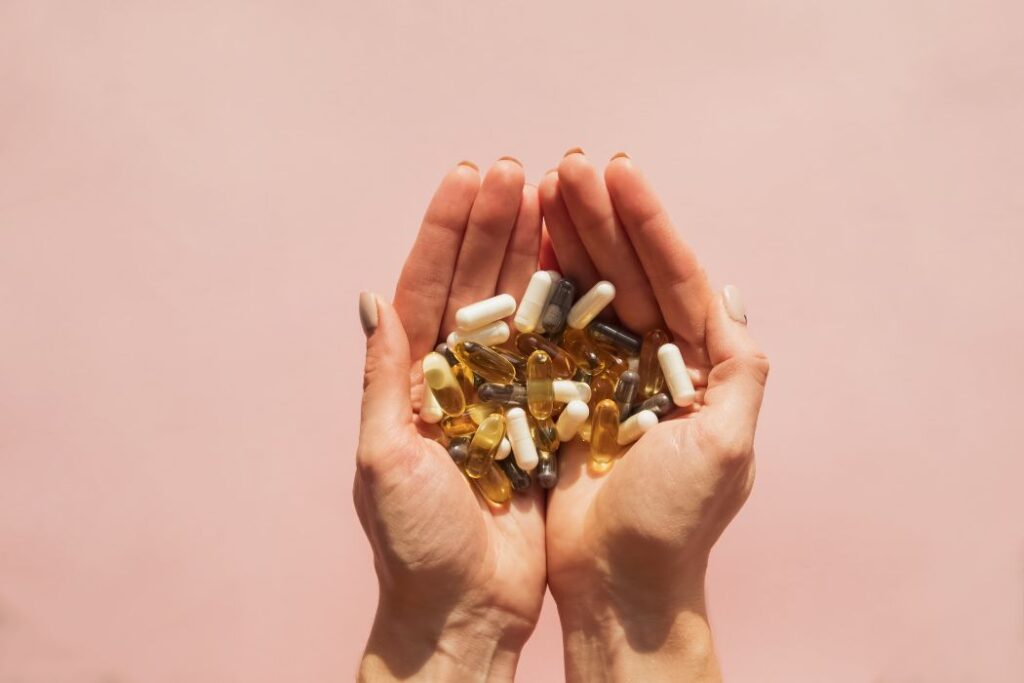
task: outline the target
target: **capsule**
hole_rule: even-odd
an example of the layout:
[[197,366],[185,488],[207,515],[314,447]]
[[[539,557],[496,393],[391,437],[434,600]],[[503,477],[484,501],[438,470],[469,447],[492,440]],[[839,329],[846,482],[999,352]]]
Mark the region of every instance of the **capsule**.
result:
[[537,466],[538,456],[536,448],[530,432],[530,427],[526,412],[521,408],[515,407],[508,410],[506,414],[506,421],[508,437],[511,443],[513,454],[519,467],[530,472]]
[[419,414],[420,419],[425,423],[430,424],[435,424],[441,421],[445,414],[428,385],[424,382],[423,391],[423,399]]
[[511,443],[507,437],[502,438],[495,455],[495,460],[504,460],[511,452]]
[[580,400],[575,400],[568,402],[556,423],[556,427],[558,438],[561,442],[568,442],[577,434],[581,426],[586,422],[590,412],[587,404]]
[[602,360],[604,364],[603,372],[607,373],[617,378],[626,371],[630,369],[628,362],[602,348],[597,348],[596,352]]
[[641,395],[645,397],[651,397],[661,392],[664,386],[664,378],[658,358],[658,349],[664,344],[670,342],[670,336],[662,329],[653,329],[644,335],[641,347],[638,367],[641,383],[640,387]]
[[464,466],[468,458],[469,437],[458,437],[450,442],[447,450],[450,456],[457,466],[462,467]]
[[590,445],[591,449],[591,461],[597,469],[605,469],[611,465],[612,461],[618,452],[619,408],[613,399],[605,399],[598,403],[593,416]]
[[457,380],[464,397],[467,403],[473,400],[476,394],[476,385],[482,382],[482,378],[477,377],[470,368],[458,361],[452,367],[452,371]]
[[542,419],[550,417],[553,409],[554,396],[553,385],[553,370],[551,357],[544,350],[536,350],[529,356],[528,363],[526,388],[527,394],[527,404],[531,413],[535,418]]
[[525,385],[519,384],[507,384],[485,383],[477,387],[477,393],[480,400],[488,403],[511,404],[525,404],[527,400],[527,391]]
[[550,357],[553,364],[555,378],[566,379],[572,377],[575,371],[575,364],[570,356],[562,349],[551,341],[535,333],[522,333],[517,336],[515,343],[520,352],[529,357],[535,350],[544,350]]
[[529,488],[531,484],[531,479],[528,473],[519,467],[513,458],[506,458],[501,460],[497,463],[507,477],[510,482],[513,492],[520,492]]
[[524,293],[513,321],[514,327],[521,332],[533,332],[538,326],[544,308],[551,292],[555,279],[549,271],[537,271],[532,276]]
[[459,308],[455,316],[457,331],[466,332],[479,329],[513,314],[516,309],[516,300],[509,294],[502,294]]
[[601,356],[599,355],[585,332],[568,327],[563,334],[559,344],[565,350],[575,363],[578,369],[593,374],[600,372],[604,366],[604,362]]
[[557,484],[558,478],[558,459],[554,453],[542,451],[539,456],[539,461],[535,473],[539,485],[545,489],[551,489]]
[[562,332],[565,326],[568,314],[572,307],[575,294],[575,284],[567,278],[563,278],[553,285],[550,296],[543,310],[540,321],[540,329],[547,335],[554,336]]
[[559,445],[559,439],[557,429],[555,424],[550,417],[539,420],[531,417],[530,421],[531,432],[531,436],[539,450],[552,452],[556,451]]
[[489,382],[505,384],[514,381],[516,373],[515,368],[510,361],[500,354],[488,347],[472,341],[459,342],[452,350],[457,358],[478,376]]
[[503,343],[510,338],[510,328],[504,321],[496,321],[485,326],[471,331],[454,331],[447,337],[446,342],[450,348],[454,348],[457,343],[465,341],[473,341],[488,346],[495,346]]
[[685,407],[690,405],[695,401],[696,394],[694,387],[684,362],[680,349],[673,343],[666,343],[659,347],[657,354],[660,366],[664,375],[665,382],[676,406]]
[[660,418],[669,413],[674,405],[669,395],[663,392],[659,392],[634,407],[633,414],[643,410],[648,410],[652,412]]
[[435,397],[442,410],[449,416],[460,415],[465,409],[465,396],[450,366],[444,356],[436,352],[431,352],[425,356],[422,363],[425,381]]
[[646,410],[642,410],[633,415],[621,422],[617,436],[617,443],[623,446],[628,445],[634,442],[653,427],[658,424],[658,417],[652,411]]
[[635,399],[639,383],[639,377],[637,373],[631,370],[628,370],[619,377],[613,397],[619,408],[620,414],[623,420],[629,415],[630,409]]
[[484,473],[487,467],[494,461],[497,450],[505,433],[505,421],[503,415],[495,413],[489,416],[482,422],[470,441],[468,449],[468,459],[465,466],[465,473],[472,478],[480,478]]
[[588,383],[570,380],[553,380],[554,401],[562,403],[567,403],[574,400],[578,400],[586,403],[590,401],[591,397],[591,389]]
[[516,372],[515,381],[520,382],[525,382],[526,372],[526,357],[517,352],[519,351],[497,346],[488,348],[490,348],[510,362],[513,366]]
[[575,303],[569,311],[567,318],[567,322],[570,327],[577,329],[583,329],[614,299],[616,291],[613,283],[606,281],[601,281],[596,284]]
[[478,425],[481,425],[485,419],[493,414],[503,414],[503,406],[490,403],[474,403],[467,405],[465,413]]
[[455,367],[458,363],[458,359],[451,350],[446,342],[441,342],[435,347],[435,351],[445,356],[451,366]]
[[508,478],[497,464],[491,464],[480,478],[471,479],[485,499],[493,505],[501,506],[507,503],[511,498],[511,486]]
[[631,332],[620,327],[600,321],[594,321],[587,326],[587,333],[594,342],[609,349],[622,351],[632,355],[638,354],[641,349],[642,339]]
[[469,414],[463,414],[456,416],[447,416],[441,420],[440,425],[444,434],[450,438],[454,438],[473,434],[476,430],[478,426]]

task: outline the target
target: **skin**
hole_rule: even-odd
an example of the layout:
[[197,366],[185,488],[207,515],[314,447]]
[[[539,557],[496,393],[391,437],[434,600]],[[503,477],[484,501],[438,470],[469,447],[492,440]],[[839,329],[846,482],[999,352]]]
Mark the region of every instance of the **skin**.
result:
[[[512,680],[520,651],[537,621],[546,584],[554,596],[562,623],[567,680],[717,680],[721,678],[707,620],[704,579],[711,547],[748,497],[754,477],[753,439],[769,365],[742,322],[733,320],[641,173],[627,157],[616,157],[600,172],[579,150],[571,150],[536,189],[523,184],[522,169],[514,162],[499,159],[481,182],[475,169],[462,165],[447,175],[428,208],[423,227],[400,279],[393,307],[377,298],[379,325],[368,337],[367,368],[355,490],[356,506],[374,551],[381,591],[378,612],[361,668],[361,679]],[[577,441],[561,447],[559,483],[546,499],[537,485],[503,509],[488,505],[468,486],[444,449],[431,439],[437,428],[416,421],[422,381],[418,360],[451,330],[457,307],[504,291],[519,297],[537,266],[558,269],[585,289],[601,278],[617,283],[614,312],[631,330],[668,329],[681,348],[699,394],[695,406],[678,410],[623,452],[609,471],[597,472],[589,465],[588,446]],[[504,256],[493,246],[496,240],[509,244]]]

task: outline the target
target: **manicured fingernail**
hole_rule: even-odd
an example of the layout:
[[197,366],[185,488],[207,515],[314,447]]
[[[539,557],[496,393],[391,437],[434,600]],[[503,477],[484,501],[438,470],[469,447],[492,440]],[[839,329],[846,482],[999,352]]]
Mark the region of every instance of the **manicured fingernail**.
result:
[[465,166],[473,169],[479,171],[479,169],[477,165],[471,161],[466,160],[462,160],[456,165],[461,166]]
[[499,158],[499,161],[504,160],[513,162],[522,167],[522,165],[521,161],[514,157],[510,156],[503,156]]
[[619,152],[615,154],[610,158],[610,162],[620,158],[629,159],[630,159],[629,155],[627,153],[623,152]]
[[580,147],[573,147],[565,152],[564,157],[569,156],[573,154],[585,154],[584,150]]
[[723,289],[723,301],[726,311],[732,319],[739,323],[746,324],[747,320],[743,298],[738,288],[733,285],[726,285]]
[[362,291],[359,296],[359,311],[360,321],[365,335],[368,337],[372,335],[378,326],[378,308],[376,295],[370,292]]

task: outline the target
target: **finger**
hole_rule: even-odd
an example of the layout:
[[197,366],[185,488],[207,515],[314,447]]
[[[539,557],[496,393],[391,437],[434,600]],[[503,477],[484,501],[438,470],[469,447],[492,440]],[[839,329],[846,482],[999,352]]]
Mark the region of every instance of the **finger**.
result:
[[714,296],[707,315],[707,348],[713,366],[708,377],[708,386],[700,414],[705,426],[705,434],[712,439],[724,457],[739,457],[749,455],[752,451],[754,434],[769,369],[767,358],[754,341],[747,328],[745,314],[738,290],[728,285],[721,296]]
[[532,275],[538,268],[541,239],[541,219],[537,188],[531,185],[524,185],[521,203],[499,276],[496,292],[511,294],[517,301],[521,298]]
[[597,272],[572,222],[561,194],[558,173],[552,170],[542,179],[539,191],[541,207],[547,232],[563,276],[572,280],[580,291],[585,291],[594,285],[599,279]]
[[455,312],[461,307],[494,295],[505,252],[519,209],[523,194],[524,174],[522,166],[514,159],[504,158],[498,160],[489,170],[484,178],[469,216],[468,224],[459,252],[441,328],[442,337],[455,329]]
[[605,180],[616,211],[651,283],[663,316],[672,334],[694,347],[702,347],[707,309],[713,293],[694,253],[676,231],[657,196],[643,176],[627,156],[619,156],[612,159],[605,171]]
[[539,263],[539,268],[545,270],[553,270],[561,273],[561,267],[559,263],[552,244],[550,236],[546,229],[542,229],[542,233]]
[[369,292],[362,292],[360,296],[360,315],[367,338],[361,413],[360,442],[379,444],[382,440],[387,440],[403,426],[412,424],[412,409],[410,399],[410,351],[407,337],[400,318],[394,308],[381,298]]
[[404,324],[410,348],[411,358],[421,358],[433,348],[439,335],[442,318],[449,294],[458,253],[480,183],[479,174],[476,167],[463,162],[445,176],[427,208],[419,233],[400,275],[395,295],[394,307]]
[[633,247],[618,219],[603,178],[579,148],[572,150],[562,159],[558,169],[559,186],[573,224],[601,278],[609,280],[616,286],[616,292],[613,307],[620,320],[629,328],[643,333],[661,325],[661,314],[650,283]]

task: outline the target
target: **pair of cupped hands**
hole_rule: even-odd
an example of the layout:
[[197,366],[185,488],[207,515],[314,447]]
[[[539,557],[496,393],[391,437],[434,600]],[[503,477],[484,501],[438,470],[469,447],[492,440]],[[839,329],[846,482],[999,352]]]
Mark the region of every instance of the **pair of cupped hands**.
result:
[[[368,292],[360,296],[360,313],[368,341],[354,495],[357,512],[371,544],[380,586],[378,609],[360,669],[361,680],[512,680],[521,650],[538,620],[546,587],[551,590],[562,623],[566,673],[568,680],[717,680],[720,676],[705,607],[705,577],[710,549],[749,495],[754,477],[753,446],[755,429],[769,362],[748,333],[742,299],[734,286],[716,292],[635,162],[619,153],[602,170],[575,147],[535,186],[525,183],[524,167],[514,158],[502,157],[484,173],[465,161],[446,174],[430,203],[398,283],[393,304]],[[588,446],[576,440],[561,447],[558,485],[548,492],[535,485],[502,509],[488,505],[467,481],[436,438],[437,428],[416,418],[424,393],[420,360],[454,328],[454,314],[461,306],[505,292],[519,299],[537,269],[556,269],[585,291],[601,278],[615,284],[614,313],[624,326],[639,333],[658,327],[668,330],[682,351],[697,390],[697,404],[662,421],[620,455],[611,470],[600,474],[588,468]]]

